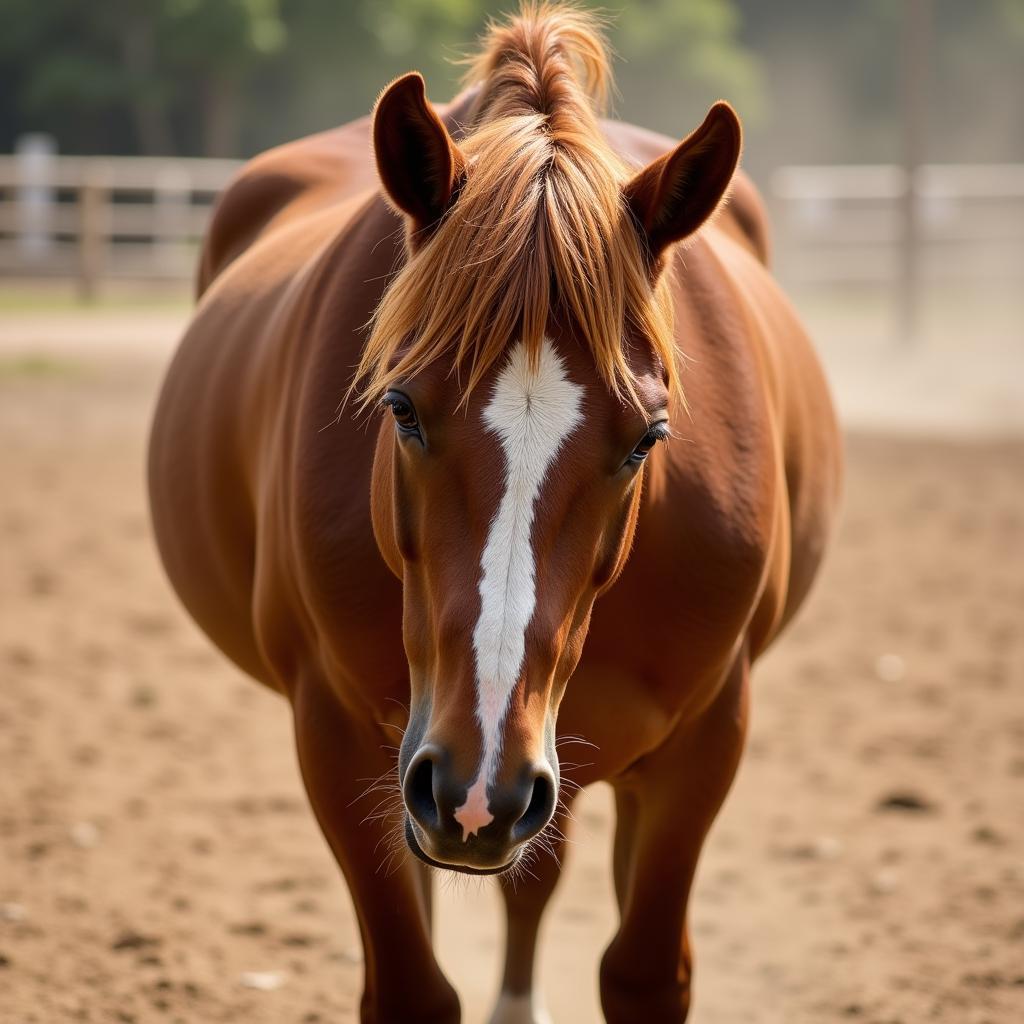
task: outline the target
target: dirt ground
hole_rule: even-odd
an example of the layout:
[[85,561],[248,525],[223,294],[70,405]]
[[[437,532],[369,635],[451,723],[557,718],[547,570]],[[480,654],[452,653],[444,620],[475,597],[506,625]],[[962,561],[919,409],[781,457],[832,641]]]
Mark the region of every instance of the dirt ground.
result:
[[[159,569],[150,539],[142,483],[144,428],[168,342],[165,336],[150,350],[23,356],[0,346],[0,1023],[57,1022],[333,1022],[354,1020],[362,966],[348,897],[305,802],[295,763],[285,705],[229,668],[179,609]],[[754,728],[740,776],[706,850],[693,907],[697,1024],[820,1024],[824,1022],[1012,1024],[1024,1018],[1024,444],[927,442],[860,435],[850,438],[847,512],[838,544],[806,613],[755,673]],[[596,961],[614,926],[608,863],[611,817],[606,791],[584,797],[569,866],[546,928],[542,975],[556,1024],[597,1022]],[[440,955],[463,995],[467,1022],[481,1024],[497,984],[500,929],[490,884],[442,885]]]

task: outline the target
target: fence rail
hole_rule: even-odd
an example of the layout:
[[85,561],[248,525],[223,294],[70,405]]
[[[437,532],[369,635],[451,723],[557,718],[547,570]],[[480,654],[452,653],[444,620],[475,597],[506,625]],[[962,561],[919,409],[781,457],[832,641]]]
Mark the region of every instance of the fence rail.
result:
[[[779,270],[789,283],[807,284],[897,281],[902,250],[910,243],[919,251],[922,278],[927,282],[958,280],[1024,281],[1024,165],[922,165],[912,177],[901,167],[889,165],[782,167],[771,178],[770,199],[774,208]],[[918,215],[915,219],[918,236],[908,240],[902,211],[909,187],[913,189]]]
[[94,296],[102,279],[110,277],[185,280],[193,275],[196,252],[214,200],[240,166],[240,161],[179,158],[53,156],[43,152],[0,156],[0,274],[75,278],[84,297]]

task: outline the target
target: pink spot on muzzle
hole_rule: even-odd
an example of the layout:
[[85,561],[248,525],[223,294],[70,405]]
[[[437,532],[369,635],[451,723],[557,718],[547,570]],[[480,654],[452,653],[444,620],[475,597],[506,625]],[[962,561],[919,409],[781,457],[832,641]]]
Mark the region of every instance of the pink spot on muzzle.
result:
[[454,819],[461,825],[463,832],[463,842],[494,820],[493,816],[489,811],[487,795],[487,783],[485,774],[481,772],[473,786],[469,789],[465,803],[454,812]]

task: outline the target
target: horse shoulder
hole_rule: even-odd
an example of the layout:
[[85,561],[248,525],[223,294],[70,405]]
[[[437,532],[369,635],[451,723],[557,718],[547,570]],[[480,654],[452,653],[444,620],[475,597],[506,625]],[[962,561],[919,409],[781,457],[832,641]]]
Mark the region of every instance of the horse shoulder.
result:
[[580,718],[576,731],[600,730],[606,712],[634,755],[657,746],[682,715],[692,714],[708,700],[728,668],[762,597],[778,531],[781,478],[771,402],[737,289],[705,238],[677,250],[669,269],[687,408],[672,411],[672,439],[649,457],[633,550],[619,580],[597,601],[580,669],[587,679],[586,698],[577,708],[572,686],[567,694],[570,715]]
[[814,347],[790,300],[764,266],[734,245],[712,237],[710,242],[727,267],[745,312],[750,350],[761,373],[777,455],[780,484],[776,496],[775,530],[764,594],[752,626],[752,646],[755,652],[768,644],[786,626],[806,597],[835,528],[838,513],[843,465],[841,436],[826,380]]
[[[407,684],[407,667],[401,656],[401,585],[384,564],[374,539],[368,501],[376,438],[375,419],[346,400],[365,330],[403,241],[392,210],[379,198],[358,198],[332,206],[332,224],[293,277],[287,300],[293,312],[269,328],[270,352],[259,370],[263,399],[255,406],[274,427],[274,438],[259,441],[256,421],[247,450],[264,456],[255,471],[264,506],[257,514],[257,531],[262,540],[262,576],[256,580],[254,603],[257,633],[279,676],[294,674],[289,667],[304,658],[315,658],[324,677],[351,681],[345,692],[358,704],[368,680],[399,700],[398,688]],[[322,230],[322,212],[285,225],[243,258],[246,262],[279,240],[297,245],[313,230]]]
[[[202,297],[166,375],[151,434],[150,483],[155,531],[169,576],[189,611],[226,653],[256,678],[282,690],[296,651],[290,650],[308,629],[289,545],[292,511],[288,506],[294,472],[288,462],[295,447],[298,415],[310,412],[303,426],[313,438],[334,418],[344,386],[323,373],[324,362],[338,374],[354,362],[354,355],[329,358],[329,352],[348,343],[354,353],[357,329],[372,312],[371,300],[323,327],[320,314],[331,297],[336,249],[367,202],[355,196],[320,212],[294,216],[256,239],[223,268]],[[371,231],[374,241],[393,225],[393,218],[382,208]],[[345,298],[356,298],[367,289],[349,287]],[[317,399],[312,410],[311,388]]]
[[[707,700],[743,642],[755,657],[788,621],[807,593],[834,525],[840,461],[838,435],[822,374],[804,331],[787,300],[756,257],[715,224],[690,246],[677,250],[672,266],[678,344],[684,359],[683,383],[689,409],[674,416],[672,442],[649,459],[634,549],[619,581],[596,603],[581,670],[594,684],[586,686],[588,707],[570,710],[595,729],[600,718],[596,705],[614,704],[616,725],[634,736],[636,749],[645,749],[673,722]],[[631,687],[629,710],[621,708],[622,686]]]

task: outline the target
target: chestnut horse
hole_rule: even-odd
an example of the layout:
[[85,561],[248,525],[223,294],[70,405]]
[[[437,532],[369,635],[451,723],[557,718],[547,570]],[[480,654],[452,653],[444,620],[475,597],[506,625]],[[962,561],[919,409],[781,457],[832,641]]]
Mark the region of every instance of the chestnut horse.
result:
[[[149,476],[155,534],[170,580],[195,620],[237,665],[290,701],[302,774],[313,809],[352,892],[365,952],[364,1022],[458,1022],[459,1001],[431,952],[430,868],[499,875],[508,917],[504,977],[493,1023],[538,1022],[546,1017],[532,983],[538,924],[558,877],[573,792],[600,779],[613,786],[617,812],[613,870],[621,924],[599,967],[604,1017],[615,1024],[679,1022],[689,1013],[691,966],[686,907],[702,843],[731,783],[744,741],[750,667],[803,602],[834,524],[841,451],[827,389],[806,335],[767,269],[766,225],[755,190],[737,170],[742,135],[734,110],[721,102],[683,143],[597,117],[609,63],[595,23],[574,9],[532,8],[490,30],[464,93],[446,108],[429,105],[418,73],[393,81],[369,118],[256,157],[221,198],[201,258],[198,307],[165,380],[152,431]],[[559,771],[559,736],[590,743],[569,782]]]

